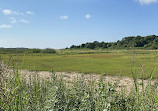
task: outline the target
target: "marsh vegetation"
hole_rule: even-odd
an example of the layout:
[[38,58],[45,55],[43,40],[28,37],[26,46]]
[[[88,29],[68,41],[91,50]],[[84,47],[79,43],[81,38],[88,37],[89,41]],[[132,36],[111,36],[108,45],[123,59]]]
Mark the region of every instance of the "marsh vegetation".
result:
[[154,77],[152,78],[157,78],[158,77],[156,67],[158,67],[158,62],[157,58],[158,52],[157,50],[134,50],[134,52],[130,50],[57,50],[56,53],[27,53],[13,54],[15,53],[5,54],[1,54],[1,57],[6,61],[10,60],[9,59],[11,55],[12,56],[12,60],[16,62],[18,60],[19,67],[23,70],[34,70],[45,71],[49,71],[52,69],[56,72],[72,72],[87,73],[102,74],[114,76],[125,76],[132,77],[132,73],[131,72],[133,65],[131,61],[134,56],[136,62],[135,66],[136,74],[138,78],[141,78],[141,68],[140,68],[143,64],[145,75],[144,73],[144,78],[148,78],[149,77],[152,70],[154,69],[156,74],[152,76]]
[[[156,68],[158,64],[157,63],[157,58],[158,50],[90,50],[68,50],[56,50],[56,53],[19,53],[1,54],[0,69],[0,110],[5,111],[64,111],[85,111],[89,110],[94,111],[112,111],[116,110],[121,111],[149,111],[158,110],[158,93],[157,72]],[[46,73],[42,73],[42,77],[40,74],[39,75],[40,71],[51,71],[47,77]],[[62,72],[79,72],[74,74],[68,73],[63,75]],[[122,80],[121,78],[126,78],[126,79],[123,85],[120,85]],[[131,84],[129,89],[129,86],[124,87],[122,86],[126,84]],[[27,72],[34,72],[32,73],[24,73]]]
[[38,111],[48,111],[46,110],[53,111],[85,111],[89,110],[94,111],[115,111],[113,110],[122,111],[149,111],[158,110],[158,86],[157,82],[151,85],[152,78],[152,74],[149,78],[147,84],[144,84],[144,80],[142,78],[141,86],[141,90],[139,90],[138,85],[139,85],[136,78],[133,78],[133,88],[128,92],[123,87],[120,91],[115,90],[119,87],[117,83],[109,83],[111,82],[105,83],[104,80],[104,75],[101,75],[97,82],[92,80],[86,81],[84,75],[80,75],[70,82],[64,80],[62,75],[58,75],[51,72],[49,78],[43,78],[37,74],[35,70],[34,74],[28,74],[26,78],[19,70],[17,64],[12,63],[12,67],[6,64],[1,61],[0,64],[0,110],[5,111],[33,111],[31,110]]

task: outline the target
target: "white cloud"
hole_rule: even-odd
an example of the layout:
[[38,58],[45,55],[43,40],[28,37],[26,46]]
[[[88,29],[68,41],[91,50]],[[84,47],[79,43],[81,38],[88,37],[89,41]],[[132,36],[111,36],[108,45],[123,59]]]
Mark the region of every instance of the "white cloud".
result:
[[21,19],[21,20],[18,21],[24,23],[29,23],[29,21],[25,19]]
[[14,27],[12,25],[2,24],[4,25],[0,25],[0,29],[8,29]]
[[68,19],[68,16],[60,16],[60,18],[64,20]]
[[27,23],[25,24],[29,23],[29,21],[25,19],[23,19],[17,20],[17,19],[13,17],[9,18],[11,19],[11,23],[13,24],[20,23]]
[[2,9],[4,10],[0,9],[1,10],[3,14],[8,15],[22,15],[26,14],[29,15],[33,15],[35,13],[31,11],[28,11],[25,13],[19,11],[15,11],[10,9]]
[[90,19],[91,17],[91,15],[90,14],[86,14],[85,17],[86,19]]
[[18,11],[14,11],[9,9],[5,9],[1,11],[4,13],[2,14],[9,15],[23,15],[24,13]]
[[7,15],[8,15],[12,14],[12,10],[6,9],[2,10],[3,13]]
[[26,14],[31,15],[33,15],[35,13],[31,11],[27,11]]
[[158,0],[134,0],[140,3],[142,5],[146,4],[157,3],[158,1]]

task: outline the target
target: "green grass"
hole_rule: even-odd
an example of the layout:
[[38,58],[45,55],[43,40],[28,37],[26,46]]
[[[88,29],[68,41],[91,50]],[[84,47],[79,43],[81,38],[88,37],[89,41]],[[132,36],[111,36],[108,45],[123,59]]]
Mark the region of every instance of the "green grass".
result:
[[[132,72],[131,74],[132,69],[131,67],[133,66],[131,60],[133,58],[134,54],[132,54],[131,50],[65,50],[63,51],[59,50],[58,49],[57,54],[8,54],[1,54],[2,57],[7,60],[12,55],[16,62],[16,58],[18,58],[21,63],[21,69],[32,70],[49,71],[53,68],[54,71],[63,72],[63,71],[68,72],[73,72],[92,73],[101,74],[105,73],[107,75],[111,75],[128,76],[132,77]],[[147,78],[149,77],[150,73],[153,69],[153,68],[158,67],[158,51],[156,50],[135,50],[136,58],[135,56],[136,64],[136,74],[138,78],[141,78],[141,71],[140,66],[143,65],[144,67],[145,72],[144,77]],[[158,78],[158,72],[156,69],[153,78]]]
[[137,90],[137,83],[134,78],[135,86],[128,94],[124,88],[120,91],[115,90],[118,88],[117,84],[104,83],[103,76],[100,76],[100,80],[97,83],[93,81],[85,82],[84,75],[74,80],[71,84],[67,85],[66,81],[64,81],[62,77],[58,75],[52,73],[50,79],[42,79],[37,75],[31,76],[27,79],[22,75],[18,73],[17,65],[14,61],[11,70],[8,65],[4,64],[0,60],[0,111],[158,111],[158,82],[152,85],[150,79],[146,86],[142,85],[143,89],[141,90],[143,91]]

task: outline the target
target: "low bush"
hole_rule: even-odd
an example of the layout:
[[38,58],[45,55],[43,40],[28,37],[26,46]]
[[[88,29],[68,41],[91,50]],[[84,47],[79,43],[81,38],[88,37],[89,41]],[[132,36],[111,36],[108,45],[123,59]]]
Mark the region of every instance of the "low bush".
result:
[[55,49],[47,48],[45,49],[43,49],[42,52],[45,53],[56,53],[56,50]]
[[43,50],[39,49],[32,49],[32,52],[35,53],[39,53]]

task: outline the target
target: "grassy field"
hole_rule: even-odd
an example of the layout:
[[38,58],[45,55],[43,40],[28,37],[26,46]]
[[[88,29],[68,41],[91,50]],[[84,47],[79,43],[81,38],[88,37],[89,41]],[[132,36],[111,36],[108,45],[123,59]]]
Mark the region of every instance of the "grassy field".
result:
[[[156,50],[58,50],[56,54],[1,54],[1,57],[7,61],[11,55],[15,61],[20,64],[20,69],[33,70],[45,71],[49,71],[52,69],[55,71],[60,72],[64,72],[62,71],[69,72],[73,72],[92,73],[109,75],[128,76],[132,76],[132,70],[136,70],[136,74],[138,78],[142,77],[142,70],[144,73],[145,71],[144,76],[145,78],[149,77],[149,76],[153,69],[154,69],[155,72],[153,77],[158,79],[158,69],[157,71],[158,63],[158,51]],[[141,66],[143,66],[143,71],[141,68]],[[132,63],[135,63],[135,69],[134,68],[134,64]]]
[[109,83],[105,83],[103,74],[98,81],[86,81],[84,75],[78,76],[78,78],[74,78],[71,83],[64,80],[63,76],[57,75],[53,73],[50,74],[50,78],[46,79],[40,78],[36,71],[33,75],[28,73],[26,77],[24,74],[19,72],[16,66],[13,68],[8,68],[8,65],[0,61],[0,111],[158,111],[158,84],[157,82],[153,84],[150,78],[145,86],[144,82],[146,82],[142,80],[141,85],[141,90],[139,90],[139,83],[133,78],[134,83],[133,84],[134,87],[128,92],[123,88],[119,91],[115,89],[119,88],[120,90],[120,86],[118,86],[118,82],[114,83],[115,84]]
[[[37,72],[30,74],[25,75],[24,73],[19,71],[18,67],[20,64],[20,69],[24,69],[31,70],[35,69],[42,70],[51,70],[52,67],[56,71],[75,71],[89,73],[105,73],[108,75],[114,75],[131,76],[133,70],[133,74],[139,76],[137,77],[142,77],[142,74],[148,77],[154,68],[155,70],[154,78],[157,78],[157,56],[158,52],[156,51],[135,50],[135,52],[122,50],[123,51],[115,51],[113,50],[109,51],[65,51],[67,52],[60,51],[56,54],[8,54],[2,55],[1,53],[2,60],[0,60],[0,111],[158,111],[158,82],[152,83],[152,77],[146,80],[147,84],[142,78],[141,83],[138,83],[137,78],[133,77],[133,85],[132,89],[128,92],[122,86],[121,90],[118,82],[114,83],[105,83],[103,74],[98,81],[86,81],[84,74],[75,78],[71,82],[67,82],[61,75],[57,74],[51,73],[49,78],[41,78]],[[9,63],[9,65],[4,63],[4,60]],[[120,90],[116,90],[118,87]]]

